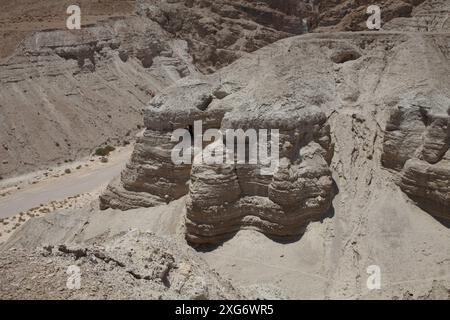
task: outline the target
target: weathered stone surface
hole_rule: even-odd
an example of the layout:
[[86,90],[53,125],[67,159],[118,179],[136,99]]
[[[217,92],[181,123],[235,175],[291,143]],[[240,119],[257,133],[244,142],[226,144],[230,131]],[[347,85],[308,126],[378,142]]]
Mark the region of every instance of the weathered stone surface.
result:
[[[145,123],[147,127],[144,137],[138,143],[130,163],[122,175],[122,180],[111,185],[101,198],[103,208],[131,209],[143,204],[151,206],[174,200],[187,194],[186,238],[192,243],[215,243],[228,237],[240,229],[252,228],[274,238],[292,238],[301,235],[308,222],[319,219],[330,209],[334,191],[329,165],[333,155],[333,146],[326,115],[315,103],[317,96],[311,97],[300,90],[295,92],[291,89],[301,85],[291,76],[300,71],[285,69],[287,74],[280,76],[276,67],[269,71],[249,61],[243,61],[240,66],[232,67],[222,73],[207,77],[184,79],[155,98],[145,112]],[[234,164],[212,165],[207,160],[209,148],[221,147],[229,152],[220,140],[208,146],[204,144],[203,162],[194,162],[193,166],[173,164],[169,154],[177,142],[170,142],[170,133],[177,129],[195,128],[195,120],[203,123],[203,132],[211,127],[226,132],[230,129],[279,130],[280,166],[270,175],[262,174],[261,169],[268,169],[260,164]],[[330,65],[334,63],[327,53],[325,57]],[[293,82],[286,87],[286,78]],[[267,78],[260,78],[265,71]],[[261,53],[270,57],[271,53]],[[120,188],[127,190],[121,194]],[[291,50],[280,45],[284,50]],[[336,50],[341,50],[341,43]]]
[[[66,246],[57,261],[63,265],[82,252],[92,259],[92,247],[82,243],[92,243],[96,234],[101,243],[109,245],[108,238],[131,228],[158,230],[162,234],[182,240],[185,234],[190,243],[217,243],[243,229],[255,229],[270,237],[285,240],[304,234],[291,243],[273,241],[251,230],[240,232],[225,244],[196,251],[217,271],[241,286],[271,284],[289,298],[355,299],[419,299],[448,298],[450,282],[442,278],[450,264],[450,235],[447,223],[431,218],[423,209],[440,218],[446,217],[448,210],[448,146],[449,32],[405,32],[395,31],[386,32],[313,34],[284,40],[242,58],[213,76],[186,79],[160,94],[146,111],[147,131],[139,142],[133,158],[113,194],[102,200],[117,208],[163,204],[179,194],[189,193],[180,200],[154,208],[121,212],[114,210],[98,212],[96,208],[71,211],[63,215],[30,220],[5,246],[26,244],[34,246],[48,238],[73,239],[78,245]],[[170,166],[168,152],[172,146],[167,137],[174,128],[190,128],[195,120],[204,120],[206,127],[229,128],[281,128],[282,163],[273,175],[261,176],[258,166],[194,164],[193,168]],[[102,275],[103,260],[96,265],[85,264],[89,275],[100,273],[100,279],[112,286],[88,287],[88,294],[97,289],[111,296],[124,291],[130,296],[139,291],[120,288],[138,282],[147,284],[142,293],[149,295],[153,273],[146,269],[141,257],[146,255],[154,260],[148,267],[160,271],[162,266],[157,262],[175,261],[179,250],[169,247],[173,255],[148,251],[153,245],[143,239],[133,239],[118,248],[114,245],[102,251],[106,257],[125,262],[126,268],[114,270],[113,276],[126,274],[131,282]],[[9,296],[21,293],[10,279],[10,274],[24,274],[32,270],[27,262],[36,262],[39,277],[36,285],[28,279],[24,283],[39,293],[55,285],[43,276],[41,260],[31,253],[16,256],[9,250],[4,256],[7,269],[12,259],[20,263],[9,271],[4,285]],[[378,264],[383,269],[383,290],[368,290],[365,282],[368,265]],[[191,287],[189,279],[177,282],[177,274],[186,268],[176,263],[177,269],[169,273],[175,289]],[[320,219],[335,192],[328,216],[320,222],[307,224],[311,220]],[[219,139],[204,149],[223,146],[223,141]],[[428,17],[441,16],[442,12],[435,7]],[[88,284],[96,284],[99,278],[87,276]],[[400,12],[409,6],[397,1]],[[127,54],[119,52],[120,61],[127,60]],[[268,297],[257,290],[255,298]],[[186,292],[178,291],[176,297],[184,297]],[[345,2],[360,5],[365,1]],[[226,15],[235,16],[228,7]],[[136,255],[129,247],[140,249]],[[141,65],[152,59],[138,60]],[[163,288],[158,285],[155,292],[160,293]],[[86,65],[91,68],[90,59],[85,60]],[[78,219],[81,212],[87,219]],[[198,269],[208,275],[208,270]]]
[[[249,165],[222,166],[194,165],[192,170],[189,195],[187,201],[187,240],[192,243],[216,243],[227,238],[233,233],[246,228],[256,229],[271,237],[288,239],[301,235],[308,222],[320,219],[330,207],[333,194],[331,173],[322,153],[314,150],[306,150],[300,153],[303,160],[295,159],[294,164],[287,158],[283,158],[277,172],[272,176],[261,176],[259,170]],[[303,149],[322,148],[312,141],[313,148],[308,145]]]
[[383,162],[384,166],[391,168],[400,172],[399,185],[403,191],[427,211],[434,215],[450,219],[450,203],[449,199],[450,173],[449,159],[450,133],[450,116],[445,110],[445,105],[449,105],[450,100],[441,100],[442,106],[431,100],[421,101],[416,104],[411,103],[408,107],[402,106],[392,111],[391,116],[387,124],[384,142]]
[[199,120],[203,121],[205,131],[208,127],[218,127],[224,111],[216,110],[206,110],[213,98],[213,86],[205,81],[199,80],[185,79],[178,85],[168,89],[153,100],[145,111],[144,122],[147,128],[142,138],[138,140],[131,159],[126,169],[122,174],[122,179],[112,183],[101,197],[102,203],[102,208],[114,208],[129,209],[143,206],[147,207],[169,202],[186,195],[188,191],[187,183],[190,177],[191,165],[175,165],[172,160],[172,151],[179,142],[171,140],[173,131],[177,129],[187,129]]
[[[250,228],[258,230],[269,236],[280,238],[287,238],[301,235],[309,221],[320,219],[330,207],[333,194],[331,172],[328,166],[331,160],[328,155],[333,154],[329,127],[326,122],[326,116],[318,107],[305,106],[293,99],[292,103],[282,92],[277,94],[277,90],[270,90],[265,82],[261,80],[256,87],[242,94],[237,93],[233,100],[234,110],[224,115],[221,128],[224,132],[228,129],[279,130],[280,165],[271,176],[264,175],[261,170],[265,166],[261,164],[210,165],[202,163],[193,165],[189,193],[187,201],[187,240],[192,243],[215,243],[228,237],[233,233],[244,228]],[[272,94],[273,104],[260,105],[257,98],[264,88]],[[277,88],[277,79],[271,85]]]
[[[64,244],[48,245],[35,249],[3,251],[0,260],[0,265],[3,272],[0,278],[0,298],[5,299],[50,299],[54,300],[71,299],[174,299],[200,300],[219,299],[234,299],[243,297],[233,286],[207,267],[206,262],[196,255],[195,251],[182,245],[171,239],[158,237],[153,234],[136,230],[112,238],[107,241],[97,240],[89,245]],[[79,268],[81,280],[79,290],[70,290],[67,286],[68,278],[72,275],[66,273],[68,267],[76,264]],[[20,277],[22,284],[19,289],[14,283]],[[28,276],[32,272],[32,277]]]
[[394,19],[383,27],[384,30],[388,30],[414,32],[435,32],[450,31],[450,21],[448,13],[450,10],[450,3],[446,0],[418,1],[413,1],[409,1],[413,5],[419,4],[415,9],[410,8],[410,12],[411,16],[407,15],[403,16],[401,15],[397,15],[398,18]]
[[130,140],[142,125],[142,109],[160,89],[168,86],[186,75],[197,72],[187,52],[187,43],[183,41],[166,41],[168,35],[154,22],[138,17],[133,17],[126,20],[109,20],[74,32],[66,30],[51,30],[37,33],[25,40],[15,54],[0,62],[0,109],[3,116],[0,120],[0,145],[8,146],[2,153],[3,162],[0,166],[0,174],[22,173],[37,168],[42,169],[55,164],[88,155],[97,147],[105,143],[119,145],[126,139]]
[[431,164],[427,162],[416,159],[408,160],[406,163],[401,176],[400,186],[404,192],[417,202],[419,206],[434,215],[443,219],[450,220],[450,156],[436,164]]
[[[78,1],[82,11],[82,29],[78,31],[66,30],[66,8],[72,3],[67,0],[50,0],[43,3],[33,3],[27,0],[18,0],[11,4],[5,1],[0,17],[0,39],[4,40],[0,52],[0,81],[1,109],[0,128],[6,134],[0,135],[0,144],[6,146],[0,167],[0,175],[4,177],[40,169],[85,156],[102,144],[122,145],[125,135],[128,142],[141,126],[141,110],[153,96],[179,79],[198,72],[211,73],[258,49],[283,38],[305,33],[323,25],[332,30],[360,30],[366,18],[365,10],[370,1],[316,1],[272,0],[256,1],[234,0],[183,0],[175,1],[157,0],[122,1],[110,0],[93,3],[87,0]],[[394,17],[408,15],[408,10],[395,10],[397,1],[380,1],[383,8],[383,20],[387,21]],[[397,6],[411,8],[422,1],[405,1]],[[358,25],[348,24],[349,19],[359,21]]]

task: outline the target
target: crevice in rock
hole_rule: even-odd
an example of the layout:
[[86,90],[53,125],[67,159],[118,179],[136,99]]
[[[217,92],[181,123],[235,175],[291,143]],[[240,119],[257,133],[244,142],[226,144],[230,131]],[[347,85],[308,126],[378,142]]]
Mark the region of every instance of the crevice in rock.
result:
[[360,58],[361,56],[362,55],[358,52],[354,50],[345,50],[343,51],[338,52],[334,53],[331,57],[331,60],[335,63],[340,64],[347,63],[345,62],[356,60]]
[[207,95],[209,96],[204,96],[206,97],[202,100],[198,106],[197,104],[197,108],[202,111],[206,111],[212,102],[213,100],[213,96],[211,95]]

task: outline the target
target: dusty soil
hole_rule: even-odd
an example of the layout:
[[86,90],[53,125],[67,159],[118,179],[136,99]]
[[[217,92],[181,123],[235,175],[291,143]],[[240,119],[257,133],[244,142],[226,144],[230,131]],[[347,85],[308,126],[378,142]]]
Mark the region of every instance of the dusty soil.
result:
[[[73,3],[73,1],[63,0],[42,1],[34,0],[19,0],[15,1],[1,0],[0,5],[2,9],[0,13],[0,39],[2,43],[0,50],[0,59],[9,56],[17,47],[20,42],[32,33],[37,31],[51,29],[62,29],[66,27],[66,21],[69,15],[66,13],[67,7]],[[104,0],[98,1],[82,0],[77,2],[81,9],[83,7],[81,25],[90,25],[109,17],[121,17],[129,15],[133,13],[135,1],[117,0]]]
[[[36,217],[41,217],[60,209],[79,209],[97,199],[110,180],[119,175],[131,155],[132,145],[116,149],[107,157],[92,156],[78,161],[38,172],[28,174],[5,180],[0,183],[0,243],[6,242],[13,232],[30,219]],[[105,157],[108,161],[104,162]]]
[[[329,124],[335,151],[330,166],[337,191],[330,210],[321,220],[310,223],[301,237],[287,241],[276,241],[250,228],[243,229],[213,246],[190,247],[185,240],[186,224],[186,197],[158,207],[136,209],[125,212],[111,209],[100,212],[95,173],[87,179],[89,192],[78,191],[69,198],[52,202],[2,221],[0,225],[4,243],[0,247],[0,297],[7,299],[24,298],[78,299],[85,298],[204,299],[208,298],[343,299],[450,299],[450,228],[423,209],[403,192],[397,183],[399,173],[382,166],[383,138],[390,109],[407,90],[414,97],[420,94],[446,102],[448,91],[448,33],[445,29],[448,9],[439,11],[443,19],[437,28],[421,13],[412,22],[400,21],[395,25],[407,28],[374,34],[369,32],[353,32],[314,34],[282,40],[242,58],[222,71],[220,77],[256,77],[250,84],[250,89],[257,88],[257,99],[279,87],[266,90],[258,85],[281,79],[280,90],[286,90],[288,98],[297,97],[296,103],[313,100],[321,105]],[[70,164],[71,174],[64,174],[66,167],[57,169],[53,178],[48,171],[15,180],[8,180],[3,191],[6,205],[20,199],[21,193],[38,188],[39,192],[54,193],[56,188],[72,181],[84,185],[83,175],[104,165],[97,159],[88,167],[77,170]],[[73,291],[66,288],[67,268],[72,265],[80,266],[83,274],[81,291]],[[367,269],[371,264],[380,266],[382,273],[382,290],[370,291],[366,284],[368,278]],[[141,60],[136,57],[128,65],[128,75],[142,68]],[[331,0],[328,5],[337,5],[338,11],[351,4],[360,5],[360,1],[347,1],[342,6]],[[116,54],[111,69],[116,70],[120,58]],[[244,102],[254,90],[242,91]],[[335,17],[331,8],[331,20],[344,21],[342,16]],[[440,105],[430,98],[431,107],[437,109]],[[351,28],[352,23],[343,23],[342,29]],[[334,49],[344,50],[344,55],[335,54]],[[85,79],[97,80],[89,72]],[[426,33],[418,33],[423,23]],[[361,19],[350,19],[359,26]],[[305,96],[295,96],[289,89]]]

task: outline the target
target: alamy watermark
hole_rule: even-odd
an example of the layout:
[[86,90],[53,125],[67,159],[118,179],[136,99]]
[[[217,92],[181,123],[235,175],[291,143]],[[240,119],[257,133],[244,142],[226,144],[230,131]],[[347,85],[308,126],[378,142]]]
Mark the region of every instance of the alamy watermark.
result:
[[69,276],[67,280],[66,285],[69,290],[77,290],[81,289],[81,275],[82,275],[80,267],[79,267],[75,265],[70,265],[66,271],[66,274],[69,275]]
[[372,5],[367,8],[367,14],[369,14],[370,15],[367,21],[366,20],[366,24],[369,30],[380,30],[382,21],[381,18],[381,8],[377,5]]
[[368,289],[371,290],[380,290],[381,288],[381,268],[377,265],[372,265],[367,268],[367,274],[369,274],[369,276],[366,283]]
[[180,142],[172,149],[171,156],[172,162],[177,165],[188,164],[193,164],[222,165],[245,164],[258,166],[261,175],[273,175],[277,169],[279,164],[279,129],[249,129],[245,131],[241,129],[227,129],[223,130],[215,129],[209,129],[203,132],[203,126],[202,121],[195,121],[193,126],[188,129],[178,129],[173,132],[171,140],[174,142]]
[[79,6],[77,5],[71,5],[67,7],[66,13],[71,15],[66,19],[66,27],[70,30],[77,30],[81,29],[81,10]]

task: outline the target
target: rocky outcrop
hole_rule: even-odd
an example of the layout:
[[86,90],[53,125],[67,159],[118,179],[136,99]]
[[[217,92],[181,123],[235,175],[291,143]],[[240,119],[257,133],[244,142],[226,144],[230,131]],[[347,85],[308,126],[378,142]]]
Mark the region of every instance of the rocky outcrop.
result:
[[186,237],[189,242],[195,244],[216,243],[229,237],[234,233],[245,228],[250,228],[261,232],[272,238],[284,240],[302,235],[309,222],[318,220],[330,209],[333,192],[333,184],[330,171],[327,163],[323,157],[324,150],[318,145],[314,143],[305,147],[305,151],[299,154],[303,161],[297,159],[292,162],[284,157],[277,172],[271,177],[261,176],[255,168],[235,166],[223,166],[193,165],[189,195],[186,203],[187,208]]
[[168,89],[153,100],[145,111],[144,121],[146,128],[143,137],[138,140],[131,159],[121,178],[109,185],[106,191],[101,197],[101,206],[104,210],[109,207],[128,210],[134,208],[154,206],[170,202],[187,194],[191,168],[190,164],[174,164],[172,160],[172,151],[179,141],[173,141],[172,136],[174,130],[188,128],[193,125],[194,121],[202,120],[206,126],[218,127],[220,120],[223,115],[223,111],[202,110],[207,108],[212,100],[213,86],[205,81],[186,79],[178,85]]
[[125,20],[109,20],[100,24],[75,31],[54,30],[37,33],[24,41],[16,54],[2,61],[0,65],[0,94],[2,98],[0,109],[3,116],[0,120],[2,153],[0,167],[0,175],[6,176],[69,161],[89,154],[97,147],[105,143],[119,145],[130,141],[142,125],[142,109],[158,91],[185,76],[197,72],[187,51],[187,43],[183,41],[165,41],[169,37],[156,23],[136,17]]
[[450,20],[449,16],[450,8],[450,4],[445,0],[430,0],[428,1],[415,1],[421,4],[412,10],[411,17],[399,17],[389,22],[383,29],[388,30],[415,32],[435,32],[450,31]]
[[[101,197],[101,208],[131,209],[142,205],[155,206],[187,195],[186,239],[193,244],[215,243],[228,237],[239,230],[247,228],[256,229],[273,238],[288,239],[300,236],[310,221],[321,219],[330,209],[334,191],[333,182],[329,166],[333,153],[333,146],[326,114],[316,105],[317,96],[305,96],[304,92],[291,90],[286,85],[286,79],[278,76],[277,65],[270,69],[254,64],[255,60],[243,60],[240,64],[226,69],[221,73],[206,77],[184,79],[154,98],[145,112],[146,130],[143,137],[138,143],[131,160],[121,179],[112,183]],[[239,163],[235,161],[216,164],[208,158],[212,154],[211,150],[222,150],[224,155],[234,154],[226,142],[229,130],[266,130],[270,135],[267,140],[271,141],[272,130],[278,130],[279,166],[267,174],[268,163]],[[194,158],[193,164],[173,164],[171,153],[178,142],[171,139],[171,134],[178,129],[196,130],[196,121],[202,121],[201,134],[212,128],[220,129],[226,139],[203,142],[203,151]],[[278,49],[290,55],[290,46],[280,42]],[[269,60],[275,47],[260,52]],[[263,142],[258,138],[254,151],[263,146]],[[287,71],[286,77],[301,71],[296,69]],[[334,64],[333,60],[327,55],[328,65]],[[337,51],[350,49],[339,45]],[[248,142],[246,146],[250,147],[253,142]]]
[[[14,249],[2,253],[0,264],[3,272],[0,278],[0,298],[5,299],[86,299],[90,300],[105,299],[182,299],[197,300],[242,298],[241,294],[226,281],[208,268],[205,263],[194,251],[179,244],[171,239],[161,238],[150,233],[140,232],[136,230],[111,238],[106,241],[97,240],[92,244],[69,244],[47,245],[32,250]],[[80,277],[80,289],[73,290],[67,285],[76,284],[75,279],[78,269]],[[18,287],[14,284],[18,280],[23,284]],[[34,277],[28,277],[31,272]]]
[[[247,228],[258,230],[271,237],[281,239],[288,239],[301,235],[309,222],[320,219],[330,208],[334,190],[329,165],[333,153],[329,126],[325,115],[319,108],[303,105],[273,91],[273,105],[259,105],[257,96],[262,93],[263,88],[268,88],[264,81],[250,91],[243,94],[237,93],[233,100],[234,109],[225,115],[221,127],[222,132],[241,129],[268,130],[270,137],[268,141],[274,138],[272,130],[279,130],[278,142],[280,163],[273,173],[266,172],[268,164],[259,162],[255,165],[238,163],[217,165],[205,158],[212,155],[206,148],[201,164],[194,161],[191,174],[187,201],[186,236],[188,242],[198,244],[215,243],[228,237],[235,232]],[[234,154],[222,140],[213,146],[214,150],[224,150],[224,154]],[[266,141],[260,137],[254,148],[264,147]],[[246,145],[250,149],[253,142],[248,141]],[[272,85],[277,86],[276,79]],[[248,101],[256,101],[249,105]]]
[[450,115],[446,112],[434,113],[440,109],[436,104],[426,107],[422,105],[409,105],[400,107],[393,111],[387,125],[384,145],[383,162],[384,166],[391,168],[400,172],[399,185],[403,191],[427,211],[442,218],[450,219],[450,153],[449,149],[450,143]]
[[[426,68],[420,66],[413,72],[417,83],[423,82],[422,86],[412,86],[408,88],[411,92],[404,93],[400,101],[390,112],[386,127],[383,148],[382,162],[385,167],[397,171],[399,176],[397,182],[401,189],[420,207],[435,216],[446,220],[450,219],[450,195],[449,191],[450,179],[450,168],[449,164],[450,156],[450,98],[448,94],[448,87],[450,83],[448,63],[450,58],[446,35],[450,29],[448,18],[450,14],[450,6],[447,1],[436,0],[425,2],[414,10],[413,15],[410,19],[399,18],[392,21],[384,28],[388,30],[415,32],[441,32],[441,36],[431,37],[417,46],[422,47]],[[421,70],[425,75],[419,75],[417,70]],[[417,91],[412,92],[412,87]]]
[[137,2],[138,11],[150,19],[159,23],[165,30],[189,42],[190,52],[200,70],[206,73],[210,73],[232,62],[247,52],[251,52],[266,45],[286,37],[303,33],[307,31],[307,26],[302,19],[312,19],[315,14],[311,5],[306,1],[289,1],[271,0],[257,1],[224,0],[214,1],[203,0],[153,1],[142,0]]
[[367,8],[372,5],[376,5],[380,7],[382,11],[383,30],[384,24],[395,18],[403,17],[407,21],[413,13],[415,7],[426,1],[424,0],[382,0],[375,2],[370,0],[348,1],[342,1],[318,0],[318,22],[316,31],[363,31],[367,30],[367,26],[366,22],[368,17],[367,12]]
[[[264,9],[264,5],[257,10],[250,6],[246,9],[237,5],[228,10],[212,3],[206,4],[181,1],[138,1],[133,16],[128,11],[125,17],[114,17],[83,26],[80,31],[70,31],[61,26],[61,30],[43,30],[25,38],[14,53],[3,60],[0,65],[1,97],[0,109],[3,116],[0,120],[2,157],[0,165],[1,177],[37,169],[43,169],[55,164],[70,161],[89,154],[95,148],[105,143],[117,145],[130,142],[135,134],[142,126],[142,108],[159,92],[181,78],[198,73],[196,65],[206,72],[230,63],[243,54],[291,34],[274,28],[283,25],[289,19],[291,26],[299,22],[276,9]],[[84,24],[92,20],[89,15],[96,5],[81,3]],[[45,5],[53,15],[60,5],[63,10],[57,15],[61,21],[66,21],[65,8],[59,3],[53,7],[51,2]],[[260,23],[266,23],[267,27],[254,21],[264,10],[268,13]],[[8,27],[14,17],[8,17],[0,23]],[[238,19],[232,17],[236,14],[240,15]]]
[[418,203],[418,205],[435,216],[450,221],[450,153],[445,159],[436,164],[431,164],[425,161],[415,159],[407,161],[403,170],[401,177],[400,186],[405,193]]
[[[0,109],[4,117],[0,118],[0,129],[6,134],[0,135],[0,144],[4,151],[0,165],[0,176],[5,177],[38,169],[43,169],[87,155],[100,145],[128,143],[141,126],[142,110],[153,96],[183,77],[200,72],[211,73],[258,49],[283,38],[305,33],[323,25],[332,30],[359,30],[360,26],[341,26],[340,21],[345,21],[357,9],[359,21],[365,21],[367,1],[359,2],[269,0],[259,1],[229,0],[160,0],[156,1],[142,0],[117,3],[111,0],[94,3],[84,0],[79,2],[82,12],[82,30],[70,31],[65,28],[67,1],[51,0],[41,4],[31,4],[27,1],[19,0],[12,4],[4,4],[4,9],[0,16],[0,38],[5,40],[0,53],[3,59],[0,64],[1,97]],[[411,8],[422,1],[401,2],[400,8],[405,7],[409,10],[396,10],[391,0],[386,2],[384,21],[409,14]]]

